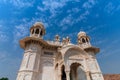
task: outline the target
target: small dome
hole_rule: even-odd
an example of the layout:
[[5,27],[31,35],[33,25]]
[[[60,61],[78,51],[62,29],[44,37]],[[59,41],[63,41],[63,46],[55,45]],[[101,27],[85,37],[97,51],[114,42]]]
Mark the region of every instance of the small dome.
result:
[[39,27],[42,29],[44,29],[44,27],[43,23],[39,22],[36,22],[30,29],[30,30],[34,28]]
[[86,33],[84,31],[80,31],[78,34],[78,36],[86,36]]
[[44,28],[43,23],[41,22],[37,22],[33,25],[36,26],[41,26],[39,27]]
[[45,33],[45,31],[44,26],[42,22],[37,22],[34,24],[33,25],[30,29],[30,31],[34,28],[41,28],[43,32],[44,35]]

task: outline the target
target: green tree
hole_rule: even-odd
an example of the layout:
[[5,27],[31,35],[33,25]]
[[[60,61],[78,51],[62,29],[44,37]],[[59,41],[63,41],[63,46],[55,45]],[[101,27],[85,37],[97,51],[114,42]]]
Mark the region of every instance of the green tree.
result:
[[1,80],[8,80],[10,79],[4,77],[0,79]]

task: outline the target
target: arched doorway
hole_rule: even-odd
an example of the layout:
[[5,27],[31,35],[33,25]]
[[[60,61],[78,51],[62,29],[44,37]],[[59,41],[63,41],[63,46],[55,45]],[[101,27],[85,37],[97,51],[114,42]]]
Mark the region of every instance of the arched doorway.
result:
[[81,65],[78,63],[72,63],[70,67],[70,80],[78,80],[77,77],[78,77],[77,70],[77,68]]
[[61,79],[62,80],[66,80],[66,75],[65,70],[65,66],[63,65],[61,69],[61,74],[62,72]]
[[70,80],[88,80],[86,78],[86,74],[85,73],[81,68],[81,64],[77,63],[72,63],[70,67]]

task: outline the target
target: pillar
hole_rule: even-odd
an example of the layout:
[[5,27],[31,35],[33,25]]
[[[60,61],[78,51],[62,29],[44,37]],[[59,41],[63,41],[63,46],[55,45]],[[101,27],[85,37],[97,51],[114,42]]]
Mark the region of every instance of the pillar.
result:
[[61,67],[59,65],[58,70],[58,75],[57,80],[61,80],[62,72],[61,71]]
[[87,80],[91,80],[90,76],[90,72],[88,71],[84,73],[86,73],[86,78]]
[[70,71],[65,71],[66,73],[66,77],[67,79],[65,80],[70,80]]
[[38,37],[41,37],[41,29],[39,29],[39,33]]

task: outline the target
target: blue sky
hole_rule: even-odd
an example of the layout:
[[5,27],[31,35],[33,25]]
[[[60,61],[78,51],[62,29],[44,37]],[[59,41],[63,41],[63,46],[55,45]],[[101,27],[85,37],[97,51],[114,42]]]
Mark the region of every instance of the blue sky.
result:
[[97,58],[100,66],[103,73],[120,73],[120,36],[120,6],[120,0],[0,0],[0,77],[7,77],[11,80],[15,80],[17,73],[19,69],[22,58],[22,56],[24,52],[19,46],[19,40],[27,36],[29,36],[29,29],[36,21],[40,21],[44,23],[46,30],[46,34],[44,37],[45,40],[53,40],[55,35],[59,34],[62,40],[63,37],[69,36],[71,38],[71,42],[75,44],[77,43],[77,33],[81,30],[86,32],[91,38],[91,44],[100,48],[101,52],[97,54]]

